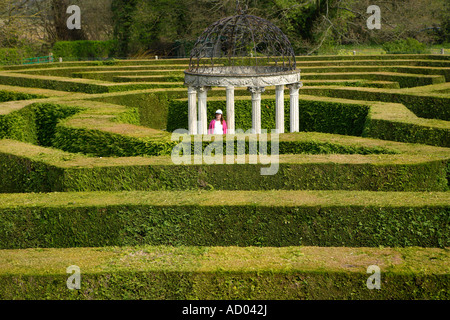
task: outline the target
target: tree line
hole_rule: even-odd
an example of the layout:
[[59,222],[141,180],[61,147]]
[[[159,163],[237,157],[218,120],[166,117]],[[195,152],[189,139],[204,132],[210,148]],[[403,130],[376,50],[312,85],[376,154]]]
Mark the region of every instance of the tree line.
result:
[[[117,40],[117,49],[116,53],[118,57],[158,55],[163,56],[186,56],[203,30],[218,19],[236,14],[237,0],[76,0],[0,0],[0,48],[27,47],[47,53],[55,42],[67,40]],[[448,0],[247,0],[241,0],[239,4],[248,6],[248,13],[268,19],[283,30],[289,38],[297,54],[312,54],[323,46],[334,46],[344,44],[379,44],[398,39],[413,38],[428,44],[436,44],[450,41],[450,5]],[[67,15],[66,10],[69,5],[78,5],[81,9],[82,28],[78,30],[69,30],[66,25]],[[368,30],[366,23],[368,16],[367,7],[371,5],[378,5],[382,11],[381,21],[383,27],[379,30]]]

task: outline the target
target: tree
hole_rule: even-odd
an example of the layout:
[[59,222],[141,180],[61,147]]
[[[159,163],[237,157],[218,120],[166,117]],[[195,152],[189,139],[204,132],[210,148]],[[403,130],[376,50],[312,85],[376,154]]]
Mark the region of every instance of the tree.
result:
[[127,57],[129,50],[129,44],[131,27],[133,22],[134,15],[136,11],[138,0],[113,0],[111,4],[112,15],[112,19],[114,27],[114,36],[118,41],[118,49],[117,54],[121,57]]
[[[53,45],[56,41],[67,40],[107,40],[111,38],[112,34],[112,23],[111,0],[97,0],[99,1],[85,0],[30,0],[30,6],[33,13],[35,15],[34,24],[40,28],[42,41],[49,45]],[[70,31],[67,27],[67,19],[71,16],[67,12],[68,5],[77,5],[81,8],[82,30],[75,29]]]
[[23,30],[29,27],[29,22],[28,24],[26,18],[32,16],[27,10],[28,0],[24,0],[20,1],[16,0],[0,0],[0,47],[13,47],[20,46],[22,40],[24,35]]

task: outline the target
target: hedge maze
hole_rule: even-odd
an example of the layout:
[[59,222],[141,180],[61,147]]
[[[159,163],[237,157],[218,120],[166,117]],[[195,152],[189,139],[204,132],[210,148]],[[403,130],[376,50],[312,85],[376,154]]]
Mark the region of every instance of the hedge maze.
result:
[[[179,142],[171,139],[173,130],[187,128],[187,90],[182,83],[188,60],[135,60],[54,63],[30,66],[7,66],[0,68],[0,299],[450,299],[450,262],[450,57],[442,55],[381,55],[377,56],[318,56],[297,58],[304,85],[300,98],[300,132],[282,134],[279,138],[279,171],[273,176],[261,176],[262,163],[206,164],[174,164],[170,155]],[[246,88],[236,89],[236,128],[251,129],[251,99]],[[267,88],[262,101],[262,129],[275,129],[275,88]],[[211,120],[216,109],[226,110],[225,91],[215,87],[208,95],[208,116]],[[81,290],[68,290],[66,267],[76,264],[82,270]],[[370,264],[381,268],[381,289],[368,290],[366,284]],[[286,99],[286,131],[289,132],[289,103]],[[247,140],[244,145],[248,158],[252,148]],[[272,147],[269,135],[268,150]]]

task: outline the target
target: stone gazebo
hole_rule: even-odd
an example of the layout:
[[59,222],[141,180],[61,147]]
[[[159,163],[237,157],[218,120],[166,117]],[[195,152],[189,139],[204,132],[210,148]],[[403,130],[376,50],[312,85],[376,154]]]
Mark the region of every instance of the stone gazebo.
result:
[[298,102],[299,90],[302,85],[300,81],[300,70],[296,70],[296,64],[295,55],[290,42],[284,33],[270,22],[266,20],[241,11],[238,15],[221,19],[207,28],[197,41],[191,53],[189,69],[185,71],[185,84],[188,88],[189,128],[189,134],[208,134],[207,105],[207,92],[213,87],[225,87],[227,100],[226,109],[228,133],[235,134],[235,115],[234,92],[235,88],[247,87],[252,97],[252,131],[257,134],[261,134],[261,95],[267,87],[276,86],[276,127],[277,133],[284,133],[284,97],[285,85],[290,89],[290,124],[291,132],[299,132],[299,106]]

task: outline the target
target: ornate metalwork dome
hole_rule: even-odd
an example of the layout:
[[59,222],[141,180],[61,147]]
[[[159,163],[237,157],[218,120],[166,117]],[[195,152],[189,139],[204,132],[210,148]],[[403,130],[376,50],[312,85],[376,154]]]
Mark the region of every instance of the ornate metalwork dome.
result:
[[253,15],[249,15],[241,10],[237,15],[221,19],[208,27],[198,39],[191,53],[189,68],[188,72],[195,73],[220,74],[263,74],[295,71],[296,67],[295,53],[287,36],[277,27],[268,20]]
[[299,90],[302,85],[300,70],[296,69],[295,55],[290,42],[281,30],[266,20],[252,15],[248,15],[240,8],[238,0],[238,15],[221,19],[206,29],[200,37],[191,53],[189,69],[185,71],[185,84],[188,88],[188,113],[189,133],[206,135],[208,131],[207,106],[207,92],[213,87],[226,87],[226,109],[228,133],[234,134],[235,130],[235,107],[234,96],[235,88],[247,87],[252,97],[252,129],[254,134],[261,134],[261,95],[267,87],[275,86],[276,96],[276,129],[278,133],[284,133],[284,97],[285,85],[290,89],[290,102],[291,132],[299,132]]

